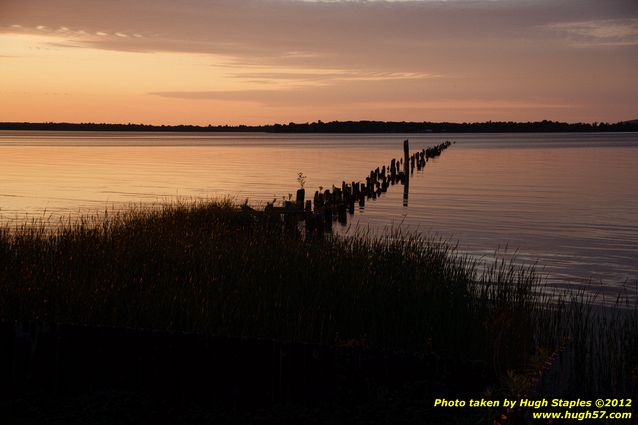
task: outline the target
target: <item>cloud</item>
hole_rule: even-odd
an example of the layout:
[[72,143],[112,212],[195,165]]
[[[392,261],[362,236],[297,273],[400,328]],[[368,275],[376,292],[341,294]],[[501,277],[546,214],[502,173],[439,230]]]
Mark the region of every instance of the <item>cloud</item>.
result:
[[324,86],[344,83],[363,82],[386,82],[408,80],[422,80],[443,77],[439,75],[417,72],[370,72],[361,70],[315,69],[310,69],[280,70],[272,67],[268,70],[264,70],[250,71],[250,67],[242,67],[240,68],[235,68],[235,72],[227,73],[226,76],[233,79],[265,85],[273,85],[282,83],[292,86],[301,85],[307,85]]
[[488,53],[490,43],[497,42],[505,48],[536,39],[543,42],[543,35],[536,32],[535,28],[549,23],[574,21],[574,16],[584,22],[599,19],[617,19],[621,16],[637,16],[638,11],[633,0],[570,0],[558,2],[548,0],[396,1],[359,1],[311,2],[284,0],[186,0],[178,2],[163,0],[140,0],[125,2],[106,0],[2,0],[0,26],[23,25],[22,32],[41,26],[41,30],[64,27],[69,29],[70,34],[60,34],[61,38],[74,36],[80,30],[100,37],[83,36],[79,41],[90,47],[112,50],[150,52],[186,52],[234,56],[238,62],[253,63],[290,64],[306,67],[366,67],[377,71],[428,70],[435,54],[438,62],[456,60],[478,48]]
[[438,106],[449,107],[453,105],[463,105],[467,108],[476,107],[480,108],[481,104],[493,107],[529,108],[533,107],[562,108],[570,107],[571,103],[549,97],[541,100],[533,90],[522,92],[515,100],[495,99],[493,91],[469,87],[462,91],[451,91],[445,88],[450,84],[440,87],[427,80],[406,80],[396,80],[391,84],[381,84],[372,80],[331,80],[328,87],[313,85],[294,85],[286,87],[231,90],[163,91],[149,93],[149,95],[167,98],[210,101],[246,102],[267,107],[282,107],[288,105],[311,108],[334,105],[342,105],[359,106],[363,105],[412,106],[420,108]]
[[569,41],[578,45],[601,46],[629,46],[638,45],[638,18],[632,18],[628,19],[598,20],[575,22],[568,22],[554,23],[547,26],[558,33],[567,35]]
[[[534,106],[558,109],[566,105],[597,104],[600,110],[614,104],[635,111],[638,59],[636,26],[638,3],[634,0],[561,0],[338,1],[264,0],[77,0],[0,0],[0,34],[43,34],[52,38],[50,46],[91,49],[89,57],[117,57],[112,52],[127,52],[126,57],[154,57],[153,52],[176,56],[175,67],[153,68],[158,88],[135,89],[168,99],[215,100],[233,102],[249,102],[267,106],[360,105],[364,102],[377,105],[394,104],[424,108],[446,99],[458,105],[480,108],[473,100],[501,99],[498,108],[522,109]],[[181,78],[187,67],[198,79]],[[113,64],[113,69],[122,69],[132,62]],[[162,76],[173,73],[170,83]]]

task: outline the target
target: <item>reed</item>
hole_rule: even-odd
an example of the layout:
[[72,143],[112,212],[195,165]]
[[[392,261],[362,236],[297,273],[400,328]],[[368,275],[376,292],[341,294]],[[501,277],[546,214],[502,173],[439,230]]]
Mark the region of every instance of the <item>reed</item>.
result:
[[363,232],[306,239],[298,232],[285,231],[273,218],[229,201],[208,201],[132,207],[126,210],[70,219],[58,223],[34,222],[0,228],[0,320],[36,321],[193,332],[222,336],[254,337],[332,345],[355,344],[375,349],[426,353],[456,364],[467,364],[484,372],[480,385],[513,394],[533,394],[556,385],[552,368],[560,367],[563,378],[568,368],[568,382],[560,384],[575,395],[628,392],[638,364],[638,309],[634,301],[618,300],[616,308],[602,310],[586,298],[549,291],[533,268],[525,268],[498,258],[487,264],[457,253],[455,246],[446,241],[396,231],[379,238]]

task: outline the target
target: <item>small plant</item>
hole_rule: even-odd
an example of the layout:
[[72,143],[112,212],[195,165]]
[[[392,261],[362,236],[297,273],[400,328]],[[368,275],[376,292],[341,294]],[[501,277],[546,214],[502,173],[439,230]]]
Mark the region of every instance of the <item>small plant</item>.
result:
[[307,178],[302,172],[298,172],[297,177],[297,181],[302,189],[304,186],[306,182],[306,178]]

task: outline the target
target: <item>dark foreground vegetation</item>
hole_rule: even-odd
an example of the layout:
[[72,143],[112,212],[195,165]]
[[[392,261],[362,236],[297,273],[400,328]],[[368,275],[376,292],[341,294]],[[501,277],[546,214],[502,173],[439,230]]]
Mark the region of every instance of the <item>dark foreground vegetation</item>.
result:
[[324,122],[320,120],[312,123],[300,123],[257,125],[238,125],[234,126],[224,125],[210,125],[206,126],[188,125],[151,125],[130,123],[126,124],[102,123],[58,123],[50,122],[40,123],[18,122],[8,122],[0,123],[0,130],[37,130],[60,131],[144,131],[151,132],[160,131],[183,132],[259,132],[282,133],[445,133],[496,133],[519,132],[633,132],[638,131],[638,120],[626,121],[615,123],[570,123],[547,120],[531,122],[493,121],[469,123],[441,122],[420,122],[360,121],[340,121]]
[[[143,393],[109,387],[107,392],[52,402],[50,395],[26,381],[7,389],[6,380],[0,408],[29,424],[30,409],[62,415],[61,423],[86,423],[88,410],[91,423],[110,423],[97,420],[100,414],[119,414],[134,423],[141,420],[142,411],[157,412],[156,424],[169,417],[205,423],[254,423],[322,423],[354,423],[366,417],[365,423],[451,423],[464,418],[487,421],[493,410],[432,410],[433,398],[605,397],[628,397],[635,393],[638,375],[638,308],[620,299],[617,308],[601,310],[574,296],[559,296],[546,290],[533,270],[494,260],[485,266],[458,254],[449,243],[399,233],[378,239],[364,234],[306,239],[300,233],[286,231],[271,217],[225,201],[138,208],[93,218],[73,219],[66,223],[32,224],[0,229],[0,322],[17,334],[35,326],[83,326],[79,333],[92,335],[87,341],[108,340],[102,352],[124,342],[108,330],[127,329],[131,346],[122,352],[131,357],[161,359],[160,351],[182,346],[200,347],[176,356],[155,374],[153,386],[179,379],[181,389],[189,387],[183,376],[170,378],[171,372],[203,360],[201,354],[226,349],[226,360],[242,356],[247,343],[257,355],[266,343],[271,347],[300,347],[314,361],[329,356],[330,365],[303,378],[305,387],[336,392],[337,396],[317,397],[330,408],[322,409],[307,399],[262,410],[237,410],[236,400],[219,411],[189,396],[187,406],[170,416],[166,402],[158,403]],[[379,365],[403,375],[397,382],[377,380],[373,367],[366,373],[362,364]],[[0,365],[1,372],[16,366],[10,347],[0,345],[0,359],[13,365]],[[137,350],[152,329],[155,348],[144,354]],[[336,384],[321,383],[341,363],[345,364]],[[176,335],[195,335],[198,342],[175,340]],[[257,376],[264,370],[244,365]],[[192,382],[200,390],[214,385]],[[100,362],[109,362],[110,355],[102,355]],[[399,370],[414,366],[414,373]],[[509,412],[524,418],[526,412]],[[107,367],[98,361],[95,369]],[[224,364],[215,373],[224,374]]]

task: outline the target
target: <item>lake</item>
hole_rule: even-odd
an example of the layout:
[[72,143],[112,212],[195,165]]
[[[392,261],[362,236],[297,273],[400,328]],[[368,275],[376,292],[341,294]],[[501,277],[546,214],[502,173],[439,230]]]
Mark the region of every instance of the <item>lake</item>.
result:
[[578,288],[601,293],[611,300],[620,292],[636,296],[638,277],[638,133],[484,134],[383,134],[359,135],[230,133],[153,133],[0,131],[0,221],[6,223],[23,222],[35,217],[55,221],[57,217],[100,211],[132,203],[230,196],[240,202],[246,199],[254,206],[295,195],[298,171],[307,176],[306,192],[354,181],[364,181],[370,170],[402,156],[403,139],[409,138],[412,151],[450,140],[456,143],[411,177],[408,207],[404,206],[402,187],[391,187],[381,199],[367,201],[365,209],[351,217],[349,225],[381,234],[398,225],[407,232],[416,230],[459,243],[459,250],[480,258],[492,258],[497,250],[515,252],[518,263],[537,264],[553,287]]

